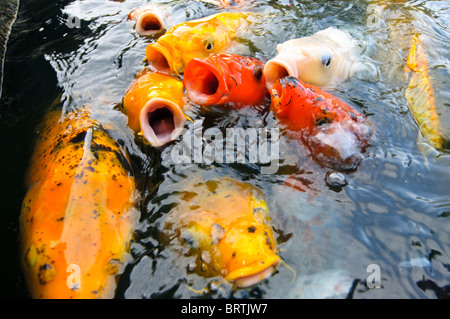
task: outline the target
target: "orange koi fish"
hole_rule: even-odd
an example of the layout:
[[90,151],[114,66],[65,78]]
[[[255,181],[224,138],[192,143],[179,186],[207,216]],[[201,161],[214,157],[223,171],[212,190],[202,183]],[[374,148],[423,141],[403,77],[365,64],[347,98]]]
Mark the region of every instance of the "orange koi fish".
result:
[[45,121],[45,125],[39,133],[26,184],[28,191],[23,202],[20,220],[21,242],[21,258],[25,275],[31,296],[35,298],[113,298],[116,286],[116,276],[122,272],[127,262],[129,245],[138,213],[134,205],[137,197],[132,169],[123,149],[97,122],[91,119],[87,111],[71,112],[60,121],[60,112],[52,112]]
[[266,92],[265,83],[265,78],[263,72],[264,64],[255,58],[242,56],[228,53],[222,53],[218,54],[212,54],[205,59],[201,60],[195,58],[188,63],[185,70],[183,82],[189,97],[193,102],[199,105],[217,105],[232,104],[238,107],[255,104],[263,98]]
[[176,25],[168,29],[167,32],[154,43],[148,45],[146,49],[146,58],[149,64],[160,72],[170,74],[182,74],[188,62],[194,58],[205,58],[212,53],[218,53],[229,47],[234,36],[238,28],[245,24],[248,13],[221,13],[201,19],[190,21]]
[[412,39],[410,52],[407,59],[407,76],[410,76],[408,86],[405,91],[405,95],[408,106],[422,133],[432,146],[437,149],[442,149],[443,143],[442,132],[440,126],[439,117],[436,109],[434,93],[428,72],[427,60],[427,56],[424,50],[420,37],[416,34]]
[[179,204],[175,209],[165,216],[163,232],[164,238],[170,240],[172,245],[178,244],[188,250],[187,255],[196,256],[196,267],[194,271],[200,275],[208,277],[215,276],[222,276],[237,287],[247,287],[255,284],[268,277],[274,272],[281,260],[277,253],[276,244],[266,204],[262,192],[250,184],[236,181],[229,178],[223,178],[206,182],[192,183],[182,192]]
[[139,35],[144,36],[148,36],[156,34],[163,31],[165,29],[165,25],[162,13],[152,5],[146,5],[132,11],[128,16],[129,20],[136,21],[135,30]]
[[128,117],[128,124],[130,128],[137,132],[141,132],[146,140],[153,146],[158,147],[163,145],[177,138],[185,124],[186,118],[183,112],[183,108],[185,104],[184,97],[184,90],[182,81],[168,75],[150,72],[143,72],[135,81],[126,93],[123,102],[123,108]]
[[371,132],[370,128],[365,122],[365,117],[346,103],[334,96],[312,85],[305,83],[294,77],[288,76],[276,81],[270,92],[271,96],[271,108],[277,117],[295,136],[300,138],[309,148],[313,156],[323,164],[338,169],[355,169],[362,158],[361,153],[367,144]]

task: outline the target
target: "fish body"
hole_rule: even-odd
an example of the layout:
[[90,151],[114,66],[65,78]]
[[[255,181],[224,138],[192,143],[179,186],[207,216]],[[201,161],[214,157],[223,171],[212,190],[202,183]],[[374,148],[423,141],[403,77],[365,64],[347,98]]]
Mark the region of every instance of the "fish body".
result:
[[230,46],[236,32],[239,27],[243,26],[246,22],[247,13],[236,12],[232,13],[225,12],[206,17],[201,19],[193,20],[176,25],[168,29],[166,33],[162,36],[154,43],[148,45],[146,49],[146,58],[148,63],[158,71],[162,73],[179,75],[183,73],[188,62],[194,58],[204,59],[212,53],[219,53]]
[[346,80],[354,74],[373,80],[377,76],[377,72],[374,66],[370,64],[361,62],[359,58],[355,47],[353,38],[347,32],[331,27],[320,31],[310,36],[289,40],[281,44],[277,45],[277,55],[265,64],[264,73],[266,77],[267,87],[269,91],[276,80],[286,76],[292,76],[300,79],[305,82],[324,88],[328,88],[333,87]]
[[406,73],[409,78],[408,86],[405,91],[405,97],[409,108],[425,139],[436,149],[442,149],[443,143],[442,132],[440,127],[440,123],[435,101],[435,94],[431,84],[430,77],[428,72],[427,57],[420,37],[416,33],[411,42],[411,48],[407,60],[407,68]]
[[266,93],[265,80],[263,72],[264,64],[255,58],[241,56],[236,54],[226,53],[212,54],[205,59],[200,60],[195,58],[188,63],[185,70],[183,82],[189,97],[193,102],[199,105],[218,105],[231,104],[236,107],[255,104],[262,100]]
[[127,262],[129,244],[137,217],[137,211],[134,206],[136,198],[135,181],[126,155],[118,143],[96,122],[91,119],[87,111],[71,112],[60,121],[60,113],[55,111],[50,114],[38,136],[26,183],[28,191],[23,202],[20,220],[21,246],[21,258],[26,279],[32,298],[112,298],[115,292],[116,276],[121,273]]
[[354,169],[362,159],[361,153],[367,145],[372,130],[366,123],[365,116],[343,101],[315,86],[305,83],[294,77],[288,76],[277,81],[270,90],[271,98],[271,109],[282,124],[296,137],[308,146],[312,155],[322,163],[337,169]]
[[164,237],[170,239],[172,246],[177,242],[189,250],[187,254],[196,256],[195,272],[203,276],[221,276],[238,287],[246,287],[257,283],[271,275],[279,264],[280,258],[277,254],[276,245],[268,211],[261,191],[249,184],[226,178],[203,182],[195,183],[185,188],[178,206],[166,216],[164,223]]
[[177,138],[185,124],[186,118],[183,109],[185,105],[183,82],[171,76],[154,72],[150,72],[144,71],[134,82],[125,94],[123,101],[123,108],[128,117],[128,124],[130,128],[137,132],[141,132],[146,140],[153,146],[158,147],[163,145]]
[[153,5],[146,5],[133,10],[128,16],[128,18],[136,22],[135,30],[139,35],[144,36],[150,36],[162,32],[165,28],[165,24],[163,14]]

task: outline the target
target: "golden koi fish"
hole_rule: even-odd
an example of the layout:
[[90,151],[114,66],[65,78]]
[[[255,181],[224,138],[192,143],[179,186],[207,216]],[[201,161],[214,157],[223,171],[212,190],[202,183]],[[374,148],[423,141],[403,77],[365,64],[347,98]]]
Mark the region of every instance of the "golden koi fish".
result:
[[238,287],[247,287],[255,284],[271,275],[279,264],[280,258],[277,254],[276,245],[266,204],[260,190],[247,183],[239,182],[228,178],[224,178],[205,182],[195,183],[185,188],[178,206],[165,217],[163,233],[165,238],[170,240],[172,245],[176,241],[189,249],[188,255],[196,256],[195,272],[203,276],[221,276]]
[[166,33],[162,36],[154,43],[148,45],[146,49],[146,58],[149,64],[153,66],[159,72],[170,74],[182,74],[187,63],[194,58],[202,59],[207,57],[211,53],[219,53],[230,46],[233,38],[238,28],[245,24],[248,13],[220,13],[215,15],[200,19],[190,21],[176,25],[168,29]]
[[122,272],[127,260],[127,253],[138,211],[134,207],[135,193],[135,183],[130,164],[122,149],[97,122],[91,119],[88,111],[79,111],[70,113],[60,121],[60,112],[53,111],[49,114],[42,129],[39,133],[26,184],[28,191],[23,202],[20,220],[21,242],[21,258],[26,279],[32,298],[113,298],[116,286],[116,276]]
[[141,132],[146,140],[153,146],[157,147],[165,144],[177,138],[185,124],[186,117],[183,112],[183,108],[185,104],[184,97],[184,89],[182,81],[168,75],[149,72],[143,72],[136,80],[128,90],[123,100],[123,108],[128,117],[128,123],[129,127],[137,132]]
[[440,128],[439,117],[436,110],[434,93],[430,82],[430,78],[428,73],[427,56],[424,50],[422,42],[417,33],[412,39],[410,52],[407,59],[407,63],[406,76],[410,76],[408,86],[405,91],[405,96],[408,106],[422,133],[432,146],[438,149],[442,149],[442,133]]

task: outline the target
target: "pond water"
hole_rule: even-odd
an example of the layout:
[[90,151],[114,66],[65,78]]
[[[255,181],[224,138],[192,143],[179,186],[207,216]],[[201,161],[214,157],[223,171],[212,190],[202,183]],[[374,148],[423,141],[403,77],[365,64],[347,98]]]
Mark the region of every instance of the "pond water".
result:
[[[0,114],[2,197],[1,229],[2,273],[0,280],[2,296],[28,298],[19,263],[18,250],[19,233],[18,225],[21,203],[26,191],[22,183],[32,150],[36,126],[54,99],[61,99],[65,111],[87,105],[101,123],[115,122],[114,138],[122,140],[131,156],[141,192],[141,217],[131,248],[132,260],[121,276],[116,294],[116,298],[198,298],[198,291],[209,286],[207,297],[266,298],[448,298],[450,289],[450,156],[447,150],[433,150],[423,139],[405,100],[405,64],[410,44],[405,39],[409,27],[424,35],[431,78],[436,94],[436,102],[444,136],[449,137],[449,89],[450,7],[447,1],[245,1],[239,10],[255,12],[251,25],[239,34],[239,43],[234,52],[256,57],[265,62],[276,54],[276,45],[290,39],[306,36],[332,26],[348,31],[356,40],[364,58],[378,68],[378,81],[370,82],[352,78],[331,92],[365,114],[372,124],[375,134],[357,170],[341,173],[347,185],[340,187],[329,187],[324,179],[331,170],[321,166],[286,136],[282,135],[280,141],[280,166],[276,174],[261,174],[261,166],[253,163],[178,164],[169,155],[176,142],[160,149],[153,149],[127,127],[127,118],[118,108],[125,92],[137,74],[144,67],[145,47],[157,37],[139,37],[133,30],[133,23],[127,19],[128,12],[146,3],[138,0],[114,1],[101,0],[69,1],[29,0],[22,4],[8,44]],[[226,284],[211,285],[218,278],[203,278],[186,270],[186,265],[173,250],[158,242],[159,218],[170,210],[174,202],[174,194],[182,189],[183,180],[197,177],[210,178],[228,176],[253,184],[262,190],[270,210],[281,256],[284,262],[272,276],[253,287],[236,290]],[[226,128],[276,127],[276,121],[266,104],[259,110],[239,111],[201,108],[192,104],[188,114],[192,119],[203,119],[203,130],[211,127]],[[168,15],[167,22],[171,25],[221,12],[239,9],[218,7],[217,1],[151,1]],[[79,17],[80,25],[70,25],[70,17]],[[382,4],[393,4],[380,14]],[[286,182],[287,178],[296,181],[297,188]]]

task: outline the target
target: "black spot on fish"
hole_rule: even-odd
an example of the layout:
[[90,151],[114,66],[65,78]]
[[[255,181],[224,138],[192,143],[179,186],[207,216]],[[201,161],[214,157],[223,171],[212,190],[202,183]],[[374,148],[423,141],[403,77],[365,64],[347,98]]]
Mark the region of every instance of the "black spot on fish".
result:
[[255,233],[256,229],[256,227],[255,226],[252,226],[248,227],[248,232],[251,233]]
[[69,143],[73,143],[74,144],[84,141],[87,133],[88,132],[84,131],[79,133],[69,141]]

